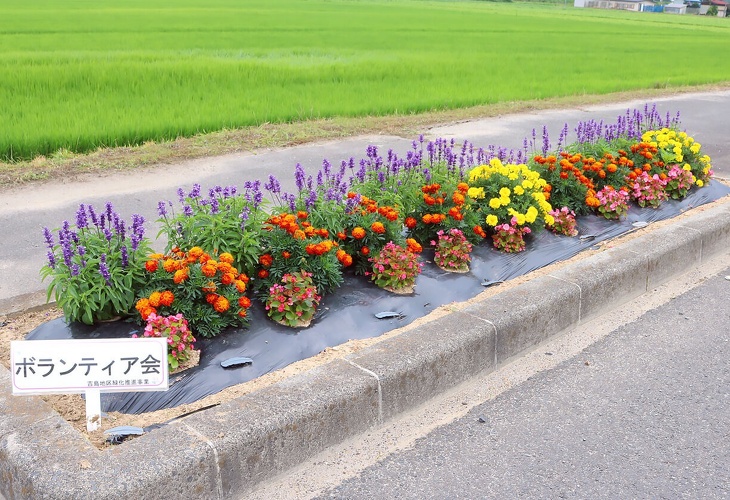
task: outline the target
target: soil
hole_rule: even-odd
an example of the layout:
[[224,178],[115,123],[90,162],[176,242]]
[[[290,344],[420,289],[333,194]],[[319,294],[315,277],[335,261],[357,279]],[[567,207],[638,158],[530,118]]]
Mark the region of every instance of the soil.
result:
[[[658,228],[679,222],[690,214],[698,213],[730,201],[730,194],[720,200],[701,206],[671,219],[653,223],[646,228],[634,230],[618,238],[602,242],[592,249],[584,251],[571,259],[556,263],[494,287],[488,287],[479,295],[468,301],[441,306],[426,316],[416,320],[405,327],[393,330],[375,338],[360,340],[352,340],[339,346],[326,348],[316,356],[297,362],[248,382],[231,387],[193,403],[173,408],[135,415],[113,412],[103,419],[101,429],[91,433],[86,432],[85,403],[79,394],[42,396],[41,398],[95,446],[101,449],[111,446],[106,440],[103,430],[122,425],[145,427],[166,422],[203,408],[223,403],[273,384],[284,379],[309,370],[315,367],[358,351],[445,315],[537,277],[550,273],[574,261],[586,258]],[[10,341],[23,339],[25,335],[41,324],[64,315],[58,308],[50,308],[0,318],[0,361],[9,370]]]

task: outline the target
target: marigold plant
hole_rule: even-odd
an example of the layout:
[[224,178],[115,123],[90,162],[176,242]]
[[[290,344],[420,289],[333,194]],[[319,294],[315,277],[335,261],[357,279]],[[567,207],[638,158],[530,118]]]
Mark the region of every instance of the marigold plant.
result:
[[193,331],[204,337],[217,336],[224,328],[248,325],[247,311],[252,303],[246,294],[250,278],[233,266],[233,256],[228,253],[222,253],[215,259],[199,247],[193,247],[187,253],[175,248],[169,255],[152,254],[146,264],[147,276],[146,283],[135,306],[141,320],[146,321],[151,314],[166,315],[183,314]]
[[552,208],[545,193],[546,181],[540,177],[539,173],[530,169],[524,164],[509,164],[505,165],[497,158],[491,160],[489,164],[476,167],[469,172],[469,185],[468,196],[473,199],[476,206],[483,216],[487,226],[494,228],[501,224],[511,224],[514,219],[518,227],[541,227],[546,224],[551,225],[553,221],[549,213]]

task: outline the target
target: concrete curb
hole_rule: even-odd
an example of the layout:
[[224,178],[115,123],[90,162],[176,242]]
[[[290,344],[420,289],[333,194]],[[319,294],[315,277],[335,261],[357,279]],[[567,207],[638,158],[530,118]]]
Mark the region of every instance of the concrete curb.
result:
[[260,483],[283,472],[328,447],[367,430],[484,371],[489,371],[553,336],[612,309],[697,266],[730,248],[730,204],[729,200],[631,240],[484,299],[350,355],[216,407],[189,416],[109,450],[99,451],[37,397],[12,397],[9,371],[0,366],[0,492],[7,498],[187,498],[230,498],[244,495]]

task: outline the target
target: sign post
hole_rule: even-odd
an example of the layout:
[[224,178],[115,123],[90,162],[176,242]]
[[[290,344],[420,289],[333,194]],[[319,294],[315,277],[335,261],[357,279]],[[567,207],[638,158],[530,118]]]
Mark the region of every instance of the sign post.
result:
[[102,392],[167,391],[169,380],[167,356],[167,339],[163,337],[143,338],[47,340],[11,341],[11,361],[13,395],[61,394],[81,393],[85,395],[87,430],[91,432],[101,427],[101,409],[100,398]]

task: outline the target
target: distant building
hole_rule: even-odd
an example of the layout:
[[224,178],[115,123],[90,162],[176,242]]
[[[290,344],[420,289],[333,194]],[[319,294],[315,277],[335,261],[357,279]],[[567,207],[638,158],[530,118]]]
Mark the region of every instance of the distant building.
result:
[[607,9],[626,10],[639,12],[642,11],[646,11],[645,7],[651,7],[652,10],[655,4],[649,0],[574,0],[574,6],[577,7],[596,8]]
[[671,14],[686,14],[687,6],[683,3],[673,3],[668,5],[664,6],[664,12]]
[[717,7],[718,12],[716,17],[726,17],[728,9],[728,2],[725,0],[702,0],[699,11],[699,15],[706,15],[707,12],[712,5],[718,6]]

